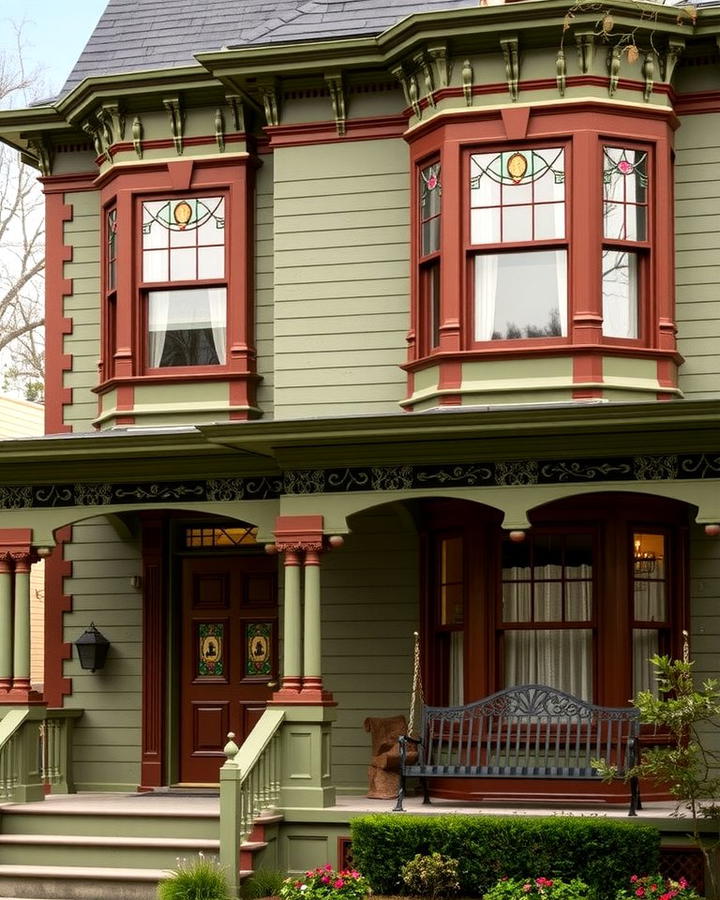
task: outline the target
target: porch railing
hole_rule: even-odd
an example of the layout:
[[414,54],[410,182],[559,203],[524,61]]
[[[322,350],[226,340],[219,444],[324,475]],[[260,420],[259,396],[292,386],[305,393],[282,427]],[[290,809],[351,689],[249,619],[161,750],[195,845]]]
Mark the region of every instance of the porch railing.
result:
[[239,749],[231,734],[224,751],[227,758],[220,770],[220,862],[229,874],[233,892],[237,891],[240,848],[251,832],[255,818],[276,806],[280,793],[281,765],[281,726],[285,716],[284,711],[277,709],[267,709]]
[[71,734],[74,721],[82,715],[82,710],[48,709],[41,706],[9,708],[0,719],[0,802],[21,803],[43,799],[48,789],[63,793],[74,792],[71,766]]

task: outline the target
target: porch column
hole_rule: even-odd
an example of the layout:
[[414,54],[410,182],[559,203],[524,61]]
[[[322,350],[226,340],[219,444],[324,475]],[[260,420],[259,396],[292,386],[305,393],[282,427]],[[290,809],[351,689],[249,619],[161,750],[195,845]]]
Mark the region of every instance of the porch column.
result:
[[17,552],[13,554],[15,564],[13,650],[13,675],[12,690],[20,692],[29,692],[30,686],[30,553]]
[[281,693],[297,694],[301,687],[301,608],[300,553],[293,549],[286,549],[284,555],[284,619],[283,672]]
[[322,690],[321,647],[321,604],[320,581],[320,545],[306,549],[304,567],[304,646],[302,694],[306,700],[322,701],[329,699]]
[[0,559],[0,694],[7,691],[11,688],[13,671],[12,626],[12,572],[9,559],[5,557]]

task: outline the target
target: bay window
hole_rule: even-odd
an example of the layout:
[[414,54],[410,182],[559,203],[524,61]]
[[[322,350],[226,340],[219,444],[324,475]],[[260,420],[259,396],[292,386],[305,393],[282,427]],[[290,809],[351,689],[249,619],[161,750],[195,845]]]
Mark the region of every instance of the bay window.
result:
[[142,290],[146,299],[147,315],[147,368],[225,365],[226,359],[227,290],[225,282],[226,262],[224,197],[213,196],[146,201],[142,203]]
[[440,237],[442,188],[440,178],[440,164],[436,162],[421,168],[419,189],[420,201],[420,290],[422,297],[422,306],[426,314],[425,327],[428,349],[436,348],[439,344],[440,298]]

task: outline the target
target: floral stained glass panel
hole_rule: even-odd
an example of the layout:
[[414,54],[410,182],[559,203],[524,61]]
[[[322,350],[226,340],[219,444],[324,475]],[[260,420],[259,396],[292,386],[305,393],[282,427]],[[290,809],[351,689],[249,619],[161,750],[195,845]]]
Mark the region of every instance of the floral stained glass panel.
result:
[[273,660],[272,656],[273,626],[271,622],[258,622],[246,624],[246,652],[245,675],[251,677],[265,676],[271,677],[273,673]]
[[197,675],[202,676],[223,676],[225,668],[224,653],[224,624],[217,623],[201,623],[198,627],[198,652]]
[[117,209],[113,208],[108,211],[106,221],[106,253],[107,265],[106,274],[107,290],[112,291],[116,289],[117,249]]
[[420,215],[422,236],[421,245],[421,252],[423,256],[436,252],[440,249],[440,223],[442,187],[440,180],[440,163],[435,163],[420,170]]
[[604,237],[608,239],[634,241],[647,241],[648,154],[643,151],[605,146],[604,150],[603,163]]

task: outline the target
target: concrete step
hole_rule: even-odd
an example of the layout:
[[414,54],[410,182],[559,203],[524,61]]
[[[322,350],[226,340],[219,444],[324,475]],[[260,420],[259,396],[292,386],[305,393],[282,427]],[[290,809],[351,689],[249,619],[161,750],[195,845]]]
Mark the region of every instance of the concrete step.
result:
[[105,814],[95,810],[89,811],[57,812],[48,804],[47,811],[35,808],[29,809],[21,805],[1,808],[1,829],[3,834],[38,834],[102,836],[112,838],[120,836],[137,837],[163,835],[168,838],[203,839],[212,839],[217,836],[219,827],[219,816],[215,814],[196,813],[159,815],[154,811],[145,814],[141,806],[136,813],[114,812],[111,806]]
[[0,865],[0,899],[15,898],[19,900],[32,900],[37,897],[46,900],[155,900],[158,882],[167,876],[167,869],[143,869],[30,865]]
[[94,867],[115,866],[163,869],[175,867],[179,858],[191,859],[201,852],[209,858],[217,858],[219,851],[219,839],[119,837],[76,835],[3,834],[0,838],[0,854],[4,863],[16,865],[33,865],[40,857],[45,865],[62,865],[75,864]]

